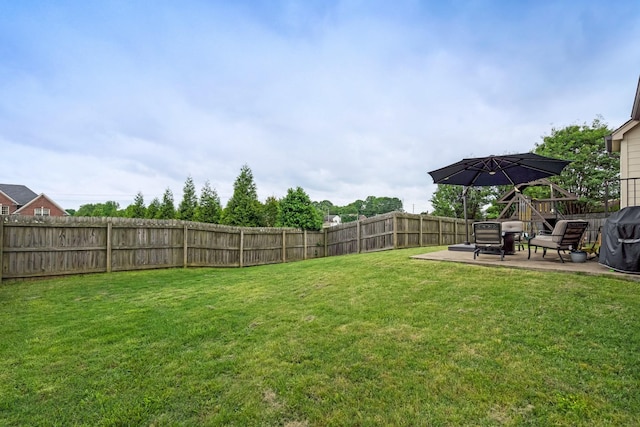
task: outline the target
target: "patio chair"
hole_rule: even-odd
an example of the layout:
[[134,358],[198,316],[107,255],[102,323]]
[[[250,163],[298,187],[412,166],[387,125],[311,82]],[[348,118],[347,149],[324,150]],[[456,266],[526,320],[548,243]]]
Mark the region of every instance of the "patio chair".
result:
[[513,235],[514,249],[517,247],[518,251],[524,250],[524,246],[522,242],[522,237],[524,229],[524,223],[521,221],[503,221],[502,224],[502,230],[503,234],[509,233]]
[[502,237],[501,222],[477,222],[473,224],[473,233],[475,241],[474,259],[481,253],[489,253],[500,254],[502,262],[504,258],[505,251]]
[[538,247],[543,248],[543,258],[546,254],[548,248],[556,250],[561,261],[565,263],[560,251],[573,250],[579,249],[582,237],[588,226],[588,222],[580,220],[559,220],[554,227],[550,235],[542,231],[528,241],[528,259],[530,259],[531,253],[531,247],[535,247],[535,253]]

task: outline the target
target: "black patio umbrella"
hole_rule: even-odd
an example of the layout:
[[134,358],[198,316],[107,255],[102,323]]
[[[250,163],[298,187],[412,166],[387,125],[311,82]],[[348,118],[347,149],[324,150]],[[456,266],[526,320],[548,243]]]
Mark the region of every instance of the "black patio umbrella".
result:
[[546,157],[531,153],[522,153],[497,156],[464,159],[451,165],[429,172],[436,184],[447,184],[469,186],[483,186],[514,185],[533,181],[539,179],[560,174],[563,169],[570,163],[569,161]]
[[[533,153],[522,153],[520,154],[513,154],[464,159],[454,164],[429,172],[436,184],[442,184],[461,185],[465,187],[478,186],[517,185],[560,174],[570,161],[541,156]],[[465,244],[469,243],[468,237],[466,199],[467,187],[463,191],[463,196],[465,227],[467,234]]]

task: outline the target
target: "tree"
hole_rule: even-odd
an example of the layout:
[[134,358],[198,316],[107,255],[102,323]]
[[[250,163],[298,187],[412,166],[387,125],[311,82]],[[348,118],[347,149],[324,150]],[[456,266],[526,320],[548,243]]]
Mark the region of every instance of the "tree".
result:
[[403,205],[401,200],[397,198],[369,196],[364,201],[359,199],[345,206],[334,206],[331,201],[325,200],[318,202],[312,202],[312,205],[319,211],[322,218],[328,215],[340,215],[342,222],[350,222],[358,220],[361,214],[369,217],[395,211],[403,212]]
[[358,220],[361,207],[364,202],[361,200],[356,200],[356,201],[343,207],[336,207],[335,214],[339,215],[342,223],[353,222]]
[[126,208],[124,213],[125,217],[130,218],[146,218],[146,209],[143,196],[141,192],[138,192],[134,199],[134,203],[130,205]]
[[268,227],[274,227],[278,225],[279,216],[280,210],[280,203],[273,195],[267,198],[263,207],[263,213],[264,225]]
[[563,171],[561,175],[550,179],[569,192],[576,194],[579,198],[578,202],[566,204],[564,214],[577,214],[586,213],[598,208],[602,205],[606,197],[613,198],[619,197],[619,153],[610,154],[605,149],[604,137],[612,132],[600,118],[595,118],[591,124],[573,125],[558,129],[552,128],[551,135],[543,137],[543,142],[535,145],[535,154],[573,161]]
[[287,194],[280,202],[280,212],[278,220],[278,225],[286,227],[293,227],[308,230],[320,230],[322,227],[322,219],[318,212],[311,202],[310,198],[307,194],[300,186],[295,189],[289,188]]
[[430,200],[433,210],[431,215],[444,217],[457,218],[461,217],[463,211],[462,200],[462,187],[455,185],[444,185],[438,184],[436,190],[433,194]]
[[219,223],[222,209],[220,199],[215,189],[211,189],[209,181],[206,181],[201,191],[200,200],[196,209],[196,213],[195,217],[196,221],[208,223]]
[[167,188],[164,193],[156,218],[161,219],[175,219],[175,210],[173,194],[169,187]]
[[[439,184],[430,201],[433,208],[432,215],[457,218],[464,218],[463,197],[463,186]],[[495,193],[496,189],[493,187],[468,187],[467,198],[467,219],[482,219],[482,208],[495,198]]]
[[395,211],[403,211],[402,202],[397,198],[382,197],[368,196],[362,205],[359,213],[369,217]]
[[244,164],[239,175],[234,182],[234,192],[223,212],[222,219],[222,223],[228,225],[239,226],[256,227],[263,226],[262,211],[262,207],[257,198],[257,189],[254,181],[252,172],[248,165]]
[[78,209],[75,214],[75,216],[86,217],[94,216],[92,214],[95,208],[95,204],[82,204]]
[[103,217],[118,217],[119,204],[114,201],[108,201],[104,203],[93,204],[89,204],[81,205],[75,215],[76,216]]
[[161,205],[160,201],[156,196],[151,202],[147,208],[145,218],[149,219],[153,219],[158,218]]
[[313,206],[318,210],[322,218],[324,218],[329,215],[332,214],[337,214],[336,208],[331,202],[327,200],[324,200],[320,202],[312,202]]
[[183,189],[183,197],[181,202],[178,208],[177,214],[177,218],[186,221],[193,221],[195,216],[196,210],[198,203],[195,186],[192,178],[189,176],[186,180]]

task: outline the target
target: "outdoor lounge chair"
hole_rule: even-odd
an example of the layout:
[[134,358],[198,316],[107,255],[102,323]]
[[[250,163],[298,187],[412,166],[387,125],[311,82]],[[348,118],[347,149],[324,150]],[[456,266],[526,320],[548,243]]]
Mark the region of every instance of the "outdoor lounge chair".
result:
[[474,260],[479,253],[489,253],[500,254],[502,262],[505,253],[502,236],[501,223],[499,222],[475,222],[473,228],[475,241]]
[[554,227],[550,235],[542,232],[530,239],[528,243],[528,259],[530,259],[531,253],[531,247],[535,247],[535,253],[538,247],[543,248],[543,258],[546,254],[548,248],[556,250],[561,261],[565,263],[560,251],[573,250],[578,250],[582,241],[582,237],[588,226],[588,222],[579,220],[559,220]]

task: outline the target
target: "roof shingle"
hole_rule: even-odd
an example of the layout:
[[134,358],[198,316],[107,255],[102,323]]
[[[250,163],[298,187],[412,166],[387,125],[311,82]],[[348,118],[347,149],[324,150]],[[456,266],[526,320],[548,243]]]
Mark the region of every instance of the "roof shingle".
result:
[[0,190],[13,200],[17,202],[17,204],[21,206],[26,204],[38,196],[38,195],[27,187],[23,185],[5,184],[0,184]]

